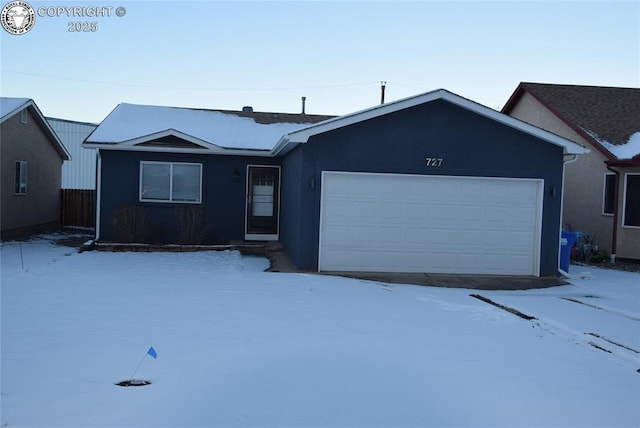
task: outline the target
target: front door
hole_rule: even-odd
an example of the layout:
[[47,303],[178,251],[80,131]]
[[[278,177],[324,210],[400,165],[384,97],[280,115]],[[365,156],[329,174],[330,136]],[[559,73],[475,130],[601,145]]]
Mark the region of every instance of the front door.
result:
[[246,232],[245,239],[252,240],[278,240],[279,190],[280,168],[267,166],[248,166]]

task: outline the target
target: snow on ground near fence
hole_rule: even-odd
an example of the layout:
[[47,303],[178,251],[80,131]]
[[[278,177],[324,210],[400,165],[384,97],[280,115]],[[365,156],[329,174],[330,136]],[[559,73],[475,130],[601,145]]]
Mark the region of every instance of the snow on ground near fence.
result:
[[[593,278],[572,280],[573,285],[540,290],[502,292],[395,285],[311,274],[266,273],[266,259],[241,256],[238,252],[148,253],[77,252],[71,248],[52,245],[49,239],[41,239],[22,243],[23,270],[18,242],[2,243],[2,426],[142,427],[147,426],[559,426],[640,426],[640,375],[640,274],[588,268]],[[468,295],[477,294],[537,318],[531,322]],[[149,386],[119,387],[114,384],[128,379],[142,360],[136,379],[152,381]],[[144,355],[152,345],[158,359]]]

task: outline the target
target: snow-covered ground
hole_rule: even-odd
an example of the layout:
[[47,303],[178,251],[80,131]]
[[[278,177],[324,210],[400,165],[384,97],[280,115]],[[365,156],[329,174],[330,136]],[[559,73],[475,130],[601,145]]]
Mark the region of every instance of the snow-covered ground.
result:
[[[241,256],[238,252],[154,253],[77,252],[43,238],[21,243],[2,243],[2,365],[1,426],[121,427],[166,426],[296,426],[470,426],[639,427],[640,418],[640,274],[572,266],[572,273],[588,270],[592,277],[572,280],[572,285],[531,291],[484,291],[384,284],[330,276],[262,272],[269,265],[265,259]],[[475,293],[538,319],[529,321],[470,296]],[[153,382],[146,387],[118,387],[115,383],[129,379],[140,362],[135,378]],[[151,345],[158,352],[157,360],[145,355]]]

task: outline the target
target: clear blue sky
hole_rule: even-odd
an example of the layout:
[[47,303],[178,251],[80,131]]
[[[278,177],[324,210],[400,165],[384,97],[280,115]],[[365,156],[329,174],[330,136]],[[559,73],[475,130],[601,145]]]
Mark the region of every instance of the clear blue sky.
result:
[[[35,10],[42,6],[113,6],[112,17],[36,17],[36,25],[26,35],[14,36],[1,29],[1,96],[33,98],[45,115],[83,121],[100,122],[119,102],[237,110],[249,104],[259,111],[300,112],[302,95],[307,97],[307,113],[345,114],[379,104],[381,81],[387,81],[386,98],[387,102],[436,89],[443,88],[493,108],[501,109],[520,81],[635,87],[640,87],[640,1],[497,1],[421,1],[265,2],[77,1],[40,2],[26,0]],[[96,32],[68,32],[69,22],[98,22]],[[115,7],[126,7],[126,16],[115,17]]]

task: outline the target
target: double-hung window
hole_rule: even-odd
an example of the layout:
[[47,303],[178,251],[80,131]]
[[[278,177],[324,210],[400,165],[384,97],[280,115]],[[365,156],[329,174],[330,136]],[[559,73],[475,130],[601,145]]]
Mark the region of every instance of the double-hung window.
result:
[[140,164],[140,192],[139,197],[140,201],[151,202],[196,203],[201,203],[202,195],[202,164],[195,163],[162,162],[142,161]]
[[27,195],[27,161],[15,161],[15,168],[14,193],[17,195]]

